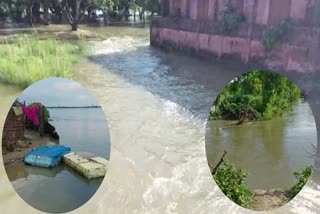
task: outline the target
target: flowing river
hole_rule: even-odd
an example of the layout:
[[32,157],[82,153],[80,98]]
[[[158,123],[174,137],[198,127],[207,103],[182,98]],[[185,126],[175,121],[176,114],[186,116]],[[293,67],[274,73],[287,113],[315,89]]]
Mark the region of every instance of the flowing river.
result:
[[247,184],[252,189],[262,189],[283,188],[287,189],[291,187],[295,184],[296,180],[293,174],[295,171],[299,172],[307,166],[312,166],[314,162],[314,149],[317,143],[317,136],[315,122],[311,109],[308,103],[300,100],[291,112],[283,116],[266,121],[253,122],[239,126],[227,124],[231,121],[215,121],[211,120],[207,122],[206,143],[206,149],[209,163],[217,163],[225,149],[227,152],[226,159],[238,167],[245,170],[248,174]]
[[[213,63],[174,53],[167,53],[149,46],[149,28],[117,26],[104,28],[86,28],[105,35],[108,39],[101,42],[91,42],[91,54],[75,70],[75,79],[95,95],[104,110],[110,130],[111,151],[109,170],[103,182],[95,195],[83,206],[73,213],[217,213],[251,213],[232,202],[222,193],[212,179],[207,163],[205,144],[206,120],[213,101],[225,84],[243,71],[240,66],[232,63]],[[314,176],[299,195],[287,205],[279,209],[272,211],[272,213],[316,213],[320,208],[320,193]],[[21,201],[10,185],[4,173],[3,165],[1,167],[1,182],[7,184],[0,192],[0,200],[4,202],[0,207],[6,213],[13,209],[17,211],[21,210],[25,213],[35,213],[34,209]],[[1,95],[5,94],[5,101],[18,94],[10,91],[5,87],[1,87]],[[282,125],[290,129],[290,119]],[[310,112],[306,111],[307,117],[311,117]],[[9,108],[10,103],[6,103],[5,107]],[[283,146],[286,152],[291,150]]]

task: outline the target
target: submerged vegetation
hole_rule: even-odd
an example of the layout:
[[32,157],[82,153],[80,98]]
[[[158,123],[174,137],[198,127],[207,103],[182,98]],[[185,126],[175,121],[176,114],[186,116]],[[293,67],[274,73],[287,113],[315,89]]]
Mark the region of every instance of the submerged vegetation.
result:
[[[246,183],[247,174],[244,170],[237,168],[232,164],[228,162],[225,162],[219,166],[213,177],[217,184],[225,195],[231,200],[237,204],[243,207],[248,208],[252,208],[255,202],[254,198],[254,194],[249,188]],[[312,167],[308,166],[300,172],[295,172],[293,175],[296,177],[297,181],[289,190],[283,191],[283,194],[290,200],[294,198],[302,189],[306,183],[312,171]]]
[[14,43],[0,44],[0,82],[17,85],[24,88],[35,82],[44,78],[53,77],[60,77],[71,78],[72,76],[71,72],[72,68],[80,59],[85,53],[86,48],[84,41],[65,42],[52,39],[44,40],[39,40],[36,38],[32,38],[28,36],[18,38]]
[[257,120],[264,120],[271,119],[272,117],[281,115],[291,110],[293,105],[301,97],[301,92],[298,87],[285,77],[276,73],[267,71],[254,71],[241,75],[228,84],[226,88],[221,92],[214,103],[214,108],[210,113],[210,119],[236,120],[240,120],[244,118],[250,120],[256,119]]

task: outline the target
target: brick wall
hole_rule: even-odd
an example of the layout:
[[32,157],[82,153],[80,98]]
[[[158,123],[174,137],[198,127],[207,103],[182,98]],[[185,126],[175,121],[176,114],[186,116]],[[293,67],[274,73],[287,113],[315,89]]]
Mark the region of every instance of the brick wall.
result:
[[[160,18],[153,21],[151,25],[151,44],[162,47],[171,46],[178,49],[190,50],[194,53],[200,55],[204,53],[209,57],[222,57],[235,56],[245,63],[250,64],[256,64],[257,61],[264,69],[303,72],[316,72],[320,74],[320,20],[316,17],[320,17],[320,0],[231,0],[232,4],[247,17],[246,23],[242,24],[237,32],[227,35],[223,35],[217,32],[215,26],[216,21],[221,19],[221,12],[225,7],[225,0],[170,0],[170,4],[172,8],[181,8],[181,12],[182,18],[178,19],[166,18]],[[290,34],[286,41],[280,44],[270,52],[267,52],[262,45],[262,34],[265,29],[271,25],[280,21],[288,17],[290,17],[298,21],[296,25],[290,29]]]
[[[317,17],[315,12],[320,6],[319,0],[230,0],[233,6],[246,15],[249,20],[254,19],[256,24],[271,25],[285,18],[290,17],[296,20],[305,21],[311,21],[316,22]],[[226,5],[226,0],[169,0],[170,15],[175,15],[177,10],[180,9],[182,17],[197,20],[205,20],[212,21],[221,19],[222,13]]]

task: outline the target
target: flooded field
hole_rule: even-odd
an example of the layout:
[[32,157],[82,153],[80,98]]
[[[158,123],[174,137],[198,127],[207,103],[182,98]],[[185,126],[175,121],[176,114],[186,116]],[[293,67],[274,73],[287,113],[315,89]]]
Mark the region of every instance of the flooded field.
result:
[[[123,27],[116,27],[102,28],[85,28],[106,35],[107,39],[101,42],[91,42],[91,54],[75,70],[75,79],[96,96],[106,116],[110,130],[111,150],[110,165],[106,178],[92,200],[76,211],[80,213],[201,213],[224,212],[237,213],[251,213],[238,206],[225,197],[212,179],[207,162],[205,148],[205,130],[207,117],[213,101],[225,84],[244,71],[238,65],[230,63],[211,63],[190,57],[172,53],[167,53],[149,46],[149,28]],[[313,213],[320,208],[320,195],[315,182],[311,180],[298,199],[272,213]],[[0,199],[5,202],[7,206],[0,206],[4,211],[8,211],[16,206],[19,201],[11,188],[7,187],[0,193]],[[22,204],[21,209],[26,213],[35,213],[32,208]],[[1,181],[7,182],[2,175]]]

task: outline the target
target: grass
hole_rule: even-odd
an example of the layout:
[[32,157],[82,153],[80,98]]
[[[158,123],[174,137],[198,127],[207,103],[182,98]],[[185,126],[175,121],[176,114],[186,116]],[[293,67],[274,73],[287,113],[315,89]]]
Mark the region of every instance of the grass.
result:
[[71,71],[74,65],[78,63],[81,57],[85,55],[86,49],[84,41],[66,42],[68,41],[60,41],[53,39],[40,40],[35,37],[28,36],[24,36],[18,38],[15,42],[11,43],[0,44],[0,82],[16,85],[22,88],[25,88],[37,81],[45,78],[54,77],[60,77],[73,79]]

